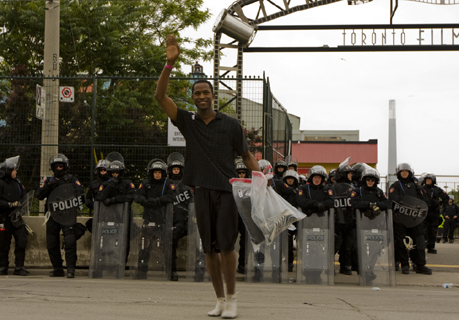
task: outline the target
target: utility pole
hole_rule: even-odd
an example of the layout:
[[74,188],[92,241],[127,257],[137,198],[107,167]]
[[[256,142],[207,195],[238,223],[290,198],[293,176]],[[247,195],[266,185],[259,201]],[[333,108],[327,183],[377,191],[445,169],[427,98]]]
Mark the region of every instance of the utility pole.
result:
[[389,100],[389,129],[388,158],[388,176],[387,180],[386,193],[389,194],[389,188],[397,179],[395,171],[397,164],[397,159],[396,136],[396,100]]
[[[40,174],[42,180],[50,175],[49,166],[49,160],[52,155],[58,152],[59,110],[59,79],[44,79],[44,87],[46,91],[46,106],[45,117],[42,122],[41,157]],[[60,17],[60,0],[46,0],[45,16],[44,61],[44,69],[43,73],[45,77],[58,77],[60,73],[59,69]],[[42,200],[40,206],[40,212],[45,212],[44,203]]]

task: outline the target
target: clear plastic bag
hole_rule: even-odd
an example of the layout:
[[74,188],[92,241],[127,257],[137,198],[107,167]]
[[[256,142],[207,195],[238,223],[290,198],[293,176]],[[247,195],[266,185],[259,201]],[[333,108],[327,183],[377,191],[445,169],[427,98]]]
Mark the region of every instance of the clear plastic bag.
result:
[[251,210],[252,212],[251,199],[251,187],[252,179],[243,179],[235,178],[230,180],[231,185],[232,183],[233,194],[239,213],[244,223],[247,230],[253,246],[256,248],[265,240],[265,238],[262,232],[252,219]]
[[271,187],[267,188],[268,180],[263,173],[255,171],[252,172],[251,195],[251,202],[252,206],[251,215],[254,222],[264,235],[267,244],[271,244],[275,237],[288,228],[295,222],[301,220],[307,216],[301,212],[290,204],[274,191]]

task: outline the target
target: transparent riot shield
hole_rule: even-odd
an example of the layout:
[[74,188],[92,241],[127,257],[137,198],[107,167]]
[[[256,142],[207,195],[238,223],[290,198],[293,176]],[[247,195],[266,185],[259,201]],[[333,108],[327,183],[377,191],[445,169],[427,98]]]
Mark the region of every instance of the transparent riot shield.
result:
[[154,222],[143,219],[141,215],[134,217],[131,229],[131,248],[129,258],[130,274],[132,279],[170,280],[171,274],[172,252],[173,205],[172,202],[166,206],[155,210],[156,221]]
[[199,232],[198,230],[196,218],[195,203],[191,202],[189,205],[188,222],[188,233],[187,252],[186,275],[186,279],[190,281],[201,282],[205,280],[209,282],[210,277],[206,274],[205,257]]
[[395,286],[394,244],[393,231],[392,210],[383,211],[377,216],[366,217],[362,212],[356,209],[357,225],[357,236],[359,255],[359,273],[361,286]]
[[297,284],[304,284],[327,285],[334,285],[334,209],[330,209],[319,216],[315,213],[308,217],[299,221],[298,224],[297,261]]
[[129,239],[129,224],[131,219],[130,206],[128,202],[106,206],[101,202],[96,201],[94,204],[93,227],[90,259],[89,274],[89,278],[112,278],[123,279],[125,271],[126,257],[128,251]]
[[264,242],[258,245],[254,245],[250,237],[247,237],[246,250],[247,255],[246,266],[246,282],[286,283],[288,283],[288,230],[285,230],[275,237],[272,243],[268,245]]

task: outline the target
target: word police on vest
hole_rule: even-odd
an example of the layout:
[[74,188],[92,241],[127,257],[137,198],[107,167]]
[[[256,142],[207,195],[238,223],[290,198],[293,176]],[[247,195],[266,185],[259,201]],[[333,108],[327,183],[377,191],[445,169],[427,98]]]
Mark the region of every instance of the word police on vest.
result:
[[337,208],[344,208],[351,207],[351,198],[343,198],[339,199],[335,199],[334,202],[334,207]]
[[394,201],[394,211],[398,211],[401,214],[405,214],[403,215],[414,217],[418,217],[422,218],[423,217],[427,214],[427,210],[415,209],[409,207],[403,206],[398,203]]
[[175,200],[174,205],[176,205],[180,203],[184,202],[190,199],[191,197],[191,195],[189,191],[187,190],[177,195],[176,196],[176,202]]
[[52,202],[48,204],[49,209],[51,212],[62,211],[74,208],[81,206],[85,203],[85,198],[84,194],[79,196],[72,199],[69,199],[60,201]]

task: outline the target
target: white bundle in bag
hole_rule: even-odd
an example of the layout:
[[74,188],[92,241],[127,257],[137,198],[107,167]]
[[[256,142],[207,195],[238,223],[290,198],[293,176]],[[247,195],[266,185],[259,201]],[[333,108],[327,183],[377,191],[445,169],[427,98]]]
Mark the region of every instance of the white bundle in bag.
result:
[[279,234],[290,227],[293,223],[306,217],[306,215],[301,212],[290,204],[274,191],[272,187],[267,187],[268,180],[263,173],[254,170],[252,173],[251,197],[252,203],[252,208],[251,212],[252,218],[255,223],[263,233],[267,244],[270,244],[275,238]]

